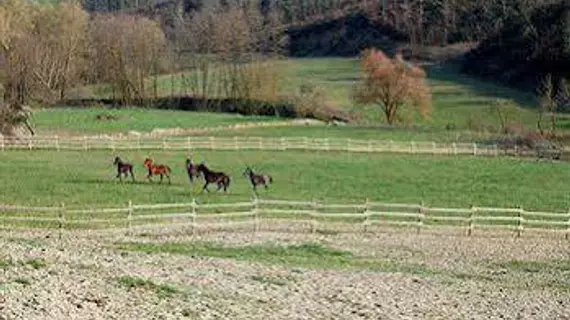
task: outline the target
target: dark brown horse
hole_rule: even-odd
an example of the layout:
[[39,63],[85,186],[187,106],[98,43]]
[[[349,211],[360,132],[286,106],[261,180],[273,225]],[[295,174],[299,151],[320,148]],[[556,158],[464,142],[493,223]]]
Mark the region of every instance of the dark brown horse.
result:
[[215,183],[219,186],[216,191],[218,191],[223,187],[225,193],[229,186],[231,181],[229,176],[222,172],[217,172],[211,171],[203,162],[197,166],[197,171],[202,174],[206,182],[203,189],[209,192],[208,185],[211,183]]
[[243,175],[247,178],[249,178],[253,188],[254,192],[257,192],[257,189],[256,189],[258,185],[263,185],[267,190],[268,188],[268,184],[274,183],[273,182],[272,176],[269,175],[255,174],[252,169],[248,166],[243,173]]
[[186,162],[186,167],[187,173],[189,177],[191,183],[193,183],[194,179],[198,179],[200,175],[197,169],[197,165],[193,164],[191,159],[187,157]]
[[124,174],[126,178],[127,176],[128,178],[129,172],[134,183],[135,179],[133,172],[133,165],[129,163],[123,162],[117,155],[114,160],[114,165],[117,166],[117,174],[116,178],[119,178],[122,182],[122,175]]
[[152,182],[152,178],[151,180],[152,175],[160,175],[160,183],[162,183],[163,177],[164,176],[168,177],[169,185],[171,182],[170,177],[171,171],[170,167],[166,165],[160,164],[156,165],[154,164],[152,159],[146,158],[143,164],[148,170],[148,174],[147,176],[148,180]]

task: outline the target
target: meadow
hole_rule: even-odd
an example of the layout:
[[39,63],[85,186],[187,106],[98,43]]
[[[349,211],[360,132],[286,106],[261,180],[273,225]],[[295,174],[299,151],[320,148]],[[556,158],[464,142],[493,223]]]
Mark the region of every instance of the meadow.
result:
[[[2,154],[3,160],[0,164],[3,183],[0,187],[0,203],[42,206],[57,206],[64,202],[67,207],[101,207],[126,204],[129,200],[136,204],[190,202],[194,197],[199,203],[247,201],[253,196],[249,182],[242,174],[247,164],[258,172],[272,174],[275,183],[267,190],[259,190],[259,197],[267,199],[315,200],[327,203],[363,203],[367,198],[376,201],[411,203],[423,202],[429,206],[466,207],[472,205],[502,207],[522,206],[527,210],[546,210],[566,212],[570,203],[568,181],[570,174],[566,163],[540,162],[508,158],[476,158],[468,156],[436,156],[289,151],[284,152],[238,151],[202,151],[191,154],[195,162],[205,161],[211,169],[226,172],[233,178],[228,194],[222,192],[202,193],[203,180],[190,184],[184,168],[184,162],[188,153],[167,151],[131,152],[91,151],[87,152],[11,151]],[[145,157],[152,157],[156,163],[167,163],[173,170],[171,186],[165,181],[159,186],[157,176],[151,184],[145,178],[146,173],[142,163]],[[118,181],[112,162],[116,154],[135,165],[136,182]]]
[[[275,62],[283,70],[280,89],[281,97],[291,97],[298,95],[302,86],[311,85],[325,91],[325,99],[344,109],[360,115],[359,121],[346,128],[286,128],[254,129],[236,132],[228,131],[215,133],[219,135],[310,136],[338,136],[368,139],[381,139],[437,141],[471,141],[485,139],[498,134],[500,122],[495,104],[498,98],[511,104],[507,117],[509,122],[531,129],[536,128],[538,102],[533,94],[497,85],[460,74],[454,65],[449,64],[425,66],[433,97],[433,107],[428,119],[422,119],[413,111],[408,110],[401,113],[405,122],[393,127],[387,128],[381,111],[377,105],[355,105],[351,98],[353,89],[360,77],[360,68],[358,59],[320,58],[316,59],[291,59]],[[149,131],[154,128],[193,127],[213,126],[251,121],[265,121],[284,120],[273,117],[244,116],[233,114],[222,114],[130,108],[120,109],[88,108],[70,108],[62,106],[54,108],[37,110],[32,121],[39,133],[59,133],[76,134],[137,131]],[[159,95],[163,96],[192,94],[189,88],[185,88],[181,76],[189,76],[188,72],[158,76]],[[86,91],[92,93],[84,98],[108,97],[104,86],[88,86]],[[94,118],[98,114],[109,114],[120,118],[115,121],[99,121]],[[569,126],[567,117],[559,117],[558,130],[566,130]]]
[[[66,135],[73,135],[115,133],[126,133],[132,131],[150,132],[155,128],[174,128],[178,127],[189,128],[199,128],[228,125],[237,123],[279,120],[274,117],[246,116],[230,114],[199,112],[192,112],[138,108],[123,108],[119,109],[97,108],[79,108],[60,107],[38,110],[33,115],[32,122],[37,129],[37,135],[49,135],[53,134]],[[116,117],[116,120],[98,120],[97,115]]]

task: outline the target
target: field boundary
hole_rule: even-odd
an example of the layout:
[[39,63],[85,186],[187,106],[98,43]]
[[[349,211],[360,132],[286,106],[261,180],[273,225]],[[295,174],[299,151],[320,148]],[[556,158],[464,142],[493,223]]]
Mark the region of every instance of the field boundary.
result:
[[31,150],[80,150],[84,151],[93,150],[162,150],[181,151],[204,150],[236,151],[245,150],[282,151],[290,150],[383,153],[441,154],[450,155],[468,154],[476,156],[523,155],[532,156],[536,155],[536,151],[517,148],[500,148],[497,144],[463,143],[449,143],[418,141],[404,141],[339,138],[283,137],[240,137],[195,136],[181,137],[177,136],[161,137],[119,137],[110,136],[106,137],[96,136],[72,137],[46,136],[37,136],[14,139],[9,139],[0,135],[0,151],[24,149]]
[[252,232],[260,231],[262,221],[304,222],[308,225],[311,233],[326,229],[328,225],[336,223],[358,227],[359,232],[369,232],[374,230],[374,226],[382,226],[411,228],[417,233],[426,228],[451,228],[461,231],[469,237],[478,229],[496,229],[512,231],[519,238],[523,233],[537,231],[564,234],[565,238],[570,240],[570,211],[564,213],[527,211],[522,208],[496,208],[490,207],[450,208],[425,206],[421,203],[417,204],[409,204],[366,201],[362,203],[322,203],[311,201],[267,200],[254,198],[250,201],[232,203],[198,204],[195,199],[188,203],[149,204],[135,205],[130,201],[124,207],[82,209],[74,208],[66,208],[64,203],[56,207],[35,207],[8,205],[0,205],[1,219],[3,230],[46,228],[59,230],[60,234],[66,230],[118,230],[131,234],[135,229],[178,226],[188,226],[193,235],[201,225],[215,224],[224,226],[245,225],[253,225]]

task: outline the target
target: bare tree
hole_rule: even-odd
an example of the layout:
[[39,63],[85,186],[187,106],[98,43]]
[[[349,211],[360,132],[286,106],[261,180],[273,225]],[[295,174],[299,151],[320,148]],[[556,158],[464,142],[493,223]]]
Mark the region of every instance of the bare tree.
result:
[[361,82],[356,89],[354,97],[357,103],[373,103],[379,105],[382,109],[385,115],[388,124],[392,124],[396,121],[399,110],[405,106],[415,107],[424,118],[431,110],[431,95],[430,90],[425,78],[425,72],[420,68],[416,66],[410,65],[402,59],[401,55],[397,55],[394,59],[390,59],[381,51],[374,49],[369,49],[364,51],[362,60],[363,76]]

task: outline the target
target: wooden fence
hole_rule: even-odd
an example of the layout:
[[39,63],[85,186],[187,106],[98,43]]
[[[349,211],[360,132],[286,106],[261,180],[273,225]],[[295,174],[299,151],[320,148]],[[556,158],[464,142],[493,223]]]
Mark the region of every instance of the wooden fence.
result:
[[3,229],[55,228],[62,232],[69,229],[92,230],[120,230],[130,234],[134,229],[143,228],[168,227],[178,225],[189,227],[193,234],[198,227],[212,224],[230,226],[237,224],[253,225],[252,231],[259,231],[262,224],[280,221],[305,223],[310,231],[326,230],[327,226],[339,223],[344,226],[357,227],[359,231],[373,232],[375,226],[386,227],[401,227],[410,228],[419,234],[423,229],[447,227],[463,231],[468,236],[472,235],[476,230],[493,228],[512,231],[519,238],[523,233],[537,230],[564,234],[566,239],[570,239],[570,211],[563,213],[526,211],[522,208],[492,208],[488,207],[452,208],[427,207],[422,204],[399,204],[367,201],[363,203],[343,204],[328,204],[311,201],[262,200],[255,198],[250,201],[231,203],[199,204],[194,200],[188,203],[134,205],[130,200],[124,207],[104,208],[68,208],[63,204],[56,207],[33,207],[6,205],[0,205],[0,218]]
[[171,150],[175,151],[208,150],[263,150],[274,151],[297,150],[357,152],[384,152],[407,153],[444,154],[454,155],[463,154],[494,156],[505,154],[514,154],[521,155],[525,152],[534,155],[535,151],[515,149],[502,149],[495,145],[486,145],[474,143],[440,143],[432,142],[371,140],[342,138],[279,137],[281,138],[265,137],[215,137],[211,136],[173,137],[156,138],[152,137],[110,137],[93,136],[75,137],[37,136],[16,140],[0,136],[0,150],[17,149],[40,150],[124,150]]

